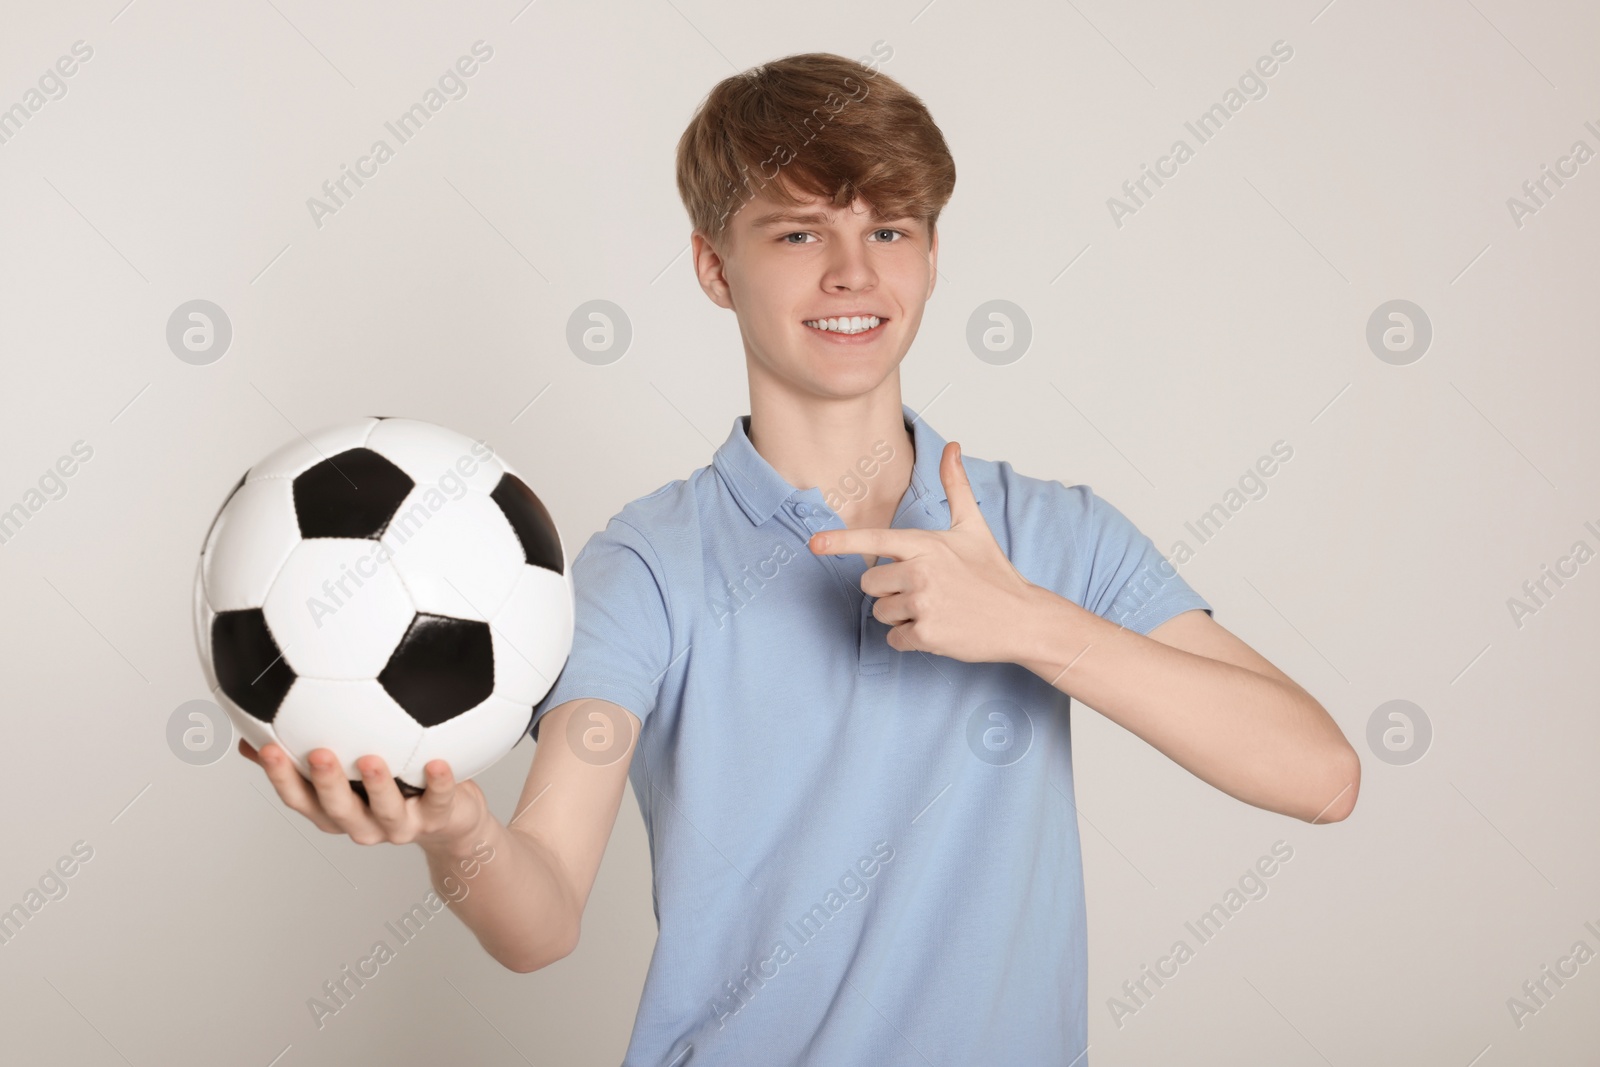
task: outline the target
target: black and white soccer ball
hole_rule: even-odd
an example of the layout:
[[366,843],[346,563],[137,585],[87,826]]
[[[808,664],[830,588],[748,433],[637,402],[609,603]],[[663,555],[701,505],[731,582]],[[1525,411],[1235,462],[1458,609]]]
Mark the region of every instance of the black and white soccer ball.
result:
[[401,418],[365,418],[297,438],[249,469],[224,502],[203,542],[193,593],[197,649],[209,686],[237,729],[257,750],[276,741],[309,777],[308,753],[323,746],[337,754],[352,785],[365,797],[355,760],[367,755],[381,755],[407,797],[422,793],[427,762],[443,758],[458,781],[470,779],[508,753],[530,727],[533,709],[555,682],[572,648],[575,603],[568,560],[556,526],[535,492],[487,445],[431,423]]

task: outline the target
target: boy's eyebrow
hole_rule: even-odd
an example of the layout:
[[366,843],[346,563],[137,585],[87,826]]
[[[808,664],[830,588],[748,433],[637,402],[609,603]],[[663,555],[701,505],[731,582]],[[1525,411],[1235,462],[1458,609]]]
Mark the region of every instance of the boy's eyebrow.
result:
[[828,216],[819,212],[804,213],[785,210],[765,214],[755,219],[752,224],[754,228],[763,228],[781,223],[786,223],[810,225],[825,225],[828,221]]
[[[757,217],[752,222],[752,228],[761,229],[780,224],[793,224],[819,226],[829,224],[829,215],[818,212],[799,212],[791,210],[780,210]],[[876,224],[899,221],[911,216],[899,216],[889,217],[873,214],[870,219]]]

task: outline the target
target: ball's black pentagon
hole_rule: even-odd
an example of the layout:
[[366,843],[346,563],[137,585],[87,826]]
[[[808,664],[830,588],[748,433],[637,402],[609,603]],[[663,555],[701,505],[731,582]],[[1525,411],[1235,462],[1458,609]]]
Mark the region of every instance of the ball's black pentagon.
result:
[[232,488],[223,502],[214,515],[204,537],[201,542],[200,554],[204,553],[205,546],[209,543],[216,524],[227,505],[239,491],[245,483],[248,470]]
[[324,459],[295,478],[293,484],[294,505],[301,536],[305,538],[380,538],[397,509],[414,486],[414,481],[399,468],[377,452],[362,446]]
[[265,723],[271,723],[285,696],[296,679],[296,674],[283,657],[268,627],[261,608],[220,612],[214,617],[211,629],[211,640],[213,665],[221,691],[246,712]]
[[491,633],[488,623],[418,612],[377,680],[402,708],[424,727],[436,726],[481,703],[493,692],[495,679]]
[[520,542],[527,563],[562,574],[564,570],[562,554],[558,531],[547,510],[537,496],[521,479],[510,473],[504,473],[490,495],[510,523]]
[[[408,798],[422,795],[424,790],[395,777],[394,782],[403,797]],[[370,805],[370,802],[364,782],[359,779],[351,779],[350,783],[354,792],[361,797],[362,801]]]

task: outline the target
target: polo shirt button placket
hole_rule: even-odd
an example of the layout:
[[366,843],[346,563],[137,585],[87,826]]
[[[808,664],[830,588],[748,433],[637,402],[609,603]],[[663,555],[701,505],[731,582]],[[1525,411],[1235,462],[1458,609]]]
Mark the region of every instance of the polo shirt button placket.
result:
[[[840,557],[824,557],[839,576],[860,597],[857,640],[858,675],[877,675],[889,672],[893,666],[894,650],[887,645],[887,635],[890,628],[871,615],[873,599],[861,593],[857,584],[859,573],[850,578],[843,571],[855,572],[855,567],[843,567],[839,561]],[[829,521],[827,510],[797,501],[790,509],[807,530],[807,537],[821,530],[835,528]],[[860,562],[863,573],[866,565],[857,557],[852,557]]]
[[[893,668],[896,651],[887,644],[887,637],[891,627],[880,621],[872,614],[875,598],[863,594],[860,606],[860,616],[858,628],[858,675],[867,676],[888,674]],[[861,574],[867,570],[865,562],[857,557],[861,565]],[[873,566],[883,563],[881,556]],[[890,526],[895,526],[892,520]]]
[[807,539],[818,530],[819,514],[816,509],[803,502],[796,502],[791,510],[804,530],[804,537]]
[[[890,627],[876,618],[872,613],[875,598],[863,594],[860,609],[858,640],[858,675],[875,675],[887,673],[892,669],[895,650],[888,645],[887,638]],[[867,568],[862,560],[864,574]]]
[[832,528],[830,524],[827,509],[813,506],[800,501],[793,506],[793,512],[800,520],[805,529],[807,541],[816,532]]

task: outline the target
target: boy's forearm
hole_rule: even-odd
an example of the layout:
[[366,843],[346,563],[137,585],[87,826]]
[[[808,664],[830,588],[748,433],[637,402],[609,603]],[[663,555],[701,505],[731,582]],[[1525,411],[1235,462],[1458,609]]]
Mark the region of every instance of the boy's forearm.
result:
[[1341,819],[1356,787],[1360,767],[1343,736],[1322,707],[1304,690],[1236,665],[1196,655],[1127,629],[1053,593],[1044,590],[1025,629],[1031,643],[1015,661],[1130,731],[1208,783],[1247,803],[1311,822]]
[[522,973],[537,970],[566,956],[576,947],[580,918],[560,876],[557,859],[531,835],[509,829],[487,811],[477,830],[452,844],[423,846],[433,888],[472,931],[489,954],[507,968]]

